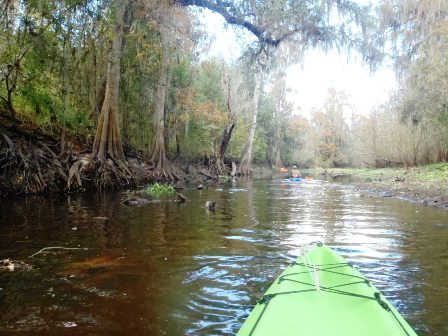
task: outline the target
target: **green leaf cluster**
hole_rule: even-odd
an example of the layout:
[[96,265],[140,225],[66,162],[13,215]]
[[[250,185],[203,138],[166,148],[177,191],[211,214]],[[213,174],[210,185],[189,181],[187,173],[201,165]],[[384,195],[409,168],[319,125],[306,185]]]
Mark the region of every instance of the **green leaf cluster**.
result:
[[153,196],[160,197],[158,196],[169,195],[175,193],[175,189],[170,185],[165,184],[161,183],[154,183],[146,188],[146,193]]

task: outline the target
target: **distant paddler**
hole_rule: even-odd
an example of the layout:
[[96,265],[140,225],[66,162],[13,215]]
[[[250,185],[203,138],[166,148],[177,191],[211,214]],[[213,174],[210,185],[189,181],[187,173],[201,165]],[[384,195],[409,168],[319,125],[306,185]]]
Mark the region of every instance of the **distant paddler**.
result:
[[296,165],[293,165],[293,166],[290,173],[290,177],[293,178],[301,178],[301,174],[299,170]]

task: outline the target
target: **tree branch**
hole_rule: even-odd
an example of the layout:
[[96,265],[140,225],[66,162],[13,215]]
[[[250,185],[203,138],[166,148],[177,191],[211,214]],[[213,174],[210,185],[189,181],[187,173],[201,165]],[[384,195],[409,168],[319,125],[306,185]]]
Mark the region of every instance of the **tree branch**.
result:
[[[244,19],[245,18],[238,17],[230,13],[227,9],[224,4],[222,5],[213,2],[208,0],[175,0],[175,2],[182,6],[195,6],[208,9],[215,13],[220,14],[225,20],[229,24],[238,26],[246,29],[256,36],[260,42],[272,46],[277,47],[282,41],[298,32],[302,31],[307,30],[307,27],[296,27],[286,32],[280,36],[276,38],[274,38],[263,29]],[[313,27],[313,30],[317,30],[317,27]]]
[[37,252],[31,255],[29,258],[32,258],[37,255],[45,251],[58,249],[67,250],[88,250],[88,248],[73,248],[57,246],[55,247],[47,247],[43,248]]

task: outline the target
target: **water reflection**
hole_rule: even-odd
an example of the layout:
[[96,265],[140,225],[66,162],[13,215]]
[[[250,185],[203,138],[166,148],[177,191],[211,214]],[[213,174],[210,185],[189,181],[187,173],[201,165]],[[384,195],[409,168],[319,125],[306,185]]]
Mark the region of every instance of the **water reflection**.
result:
[[[32,272],[0,273],[0,334],[28,335],[93,334],[98,335],[127,334],[150,335],[232,335],[236,332],[253,305],[282,269],[310,242],[318,240],[325,241],[358,266],[410,321],[421,335],[447,335],[448,288],[446,284],[448,260],[448,212],[427,208],[396,200],[361,197],[349,186],[319,181],[308,183],[288,183],[284,181],[264,182],[248,182],[186,193],[188,203],[164,202],[142,207],[127,207],[120,204],[120,195],[97,194],[56,198],[34,198],[0,203],[0,258],[27,259],[31,254],[47,246],[88,247],[87,251],[63,251],[41,255],[33,261],[36,267]],[[208,212],[204,205],[207,200],[217,201],[217,212]]]

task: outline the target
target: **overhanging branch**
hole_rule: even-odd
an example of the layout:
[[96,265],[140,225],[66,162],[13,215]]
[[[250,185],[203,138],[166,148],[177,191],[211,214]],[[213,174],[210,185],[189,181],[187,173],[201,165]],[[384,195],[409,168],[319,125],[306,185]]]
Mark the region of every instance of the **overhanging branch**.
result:
[[182,6],[195,6],[208,9],[213,12],[221,15],[225,20],[229,24],[238,26],[246,29],[256,36],[260,42],[272,46],[277,47],[282,41],[300,31],[306,30],[306,27],[297,27],[288,31],[280,36],[276,38],[274,38],[263,29],[257,26],[241,17],[238,17],[230,13],[229,12],[224,4],[222,5],[216,3],[208,0],[175,0],[176,3]]

